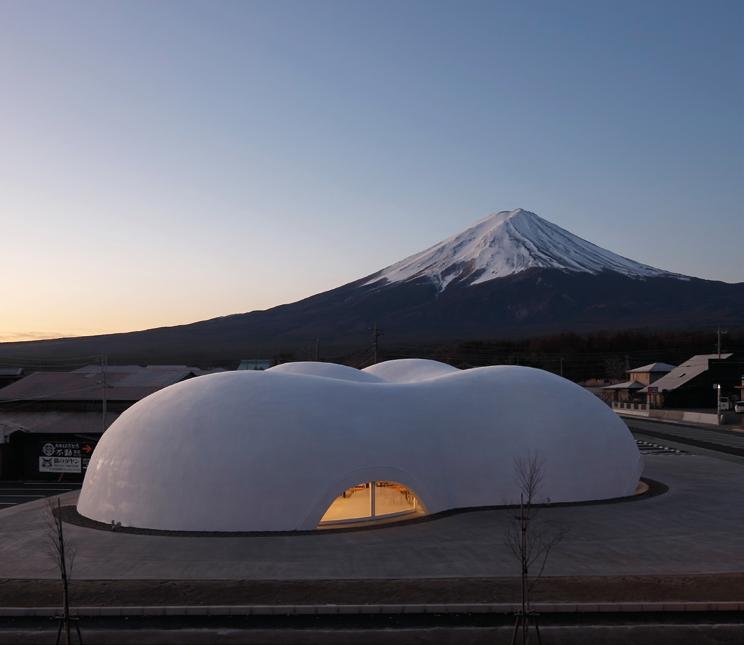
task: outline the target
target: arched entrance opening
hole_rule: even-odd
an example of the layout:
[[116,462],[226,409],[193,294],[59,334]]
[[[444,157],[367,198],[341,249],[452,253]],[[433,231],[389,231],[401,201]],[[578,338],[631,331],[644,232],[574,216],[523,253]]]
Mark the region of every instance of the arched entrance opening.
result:
[[358,484],[345,490],[337,497],[333,501],[320,520],[318,527],[321,528],[358,523],[367,523],[411,516],[427,514],[425,508],[417,494],[406,486],[398,482],[377,480]]

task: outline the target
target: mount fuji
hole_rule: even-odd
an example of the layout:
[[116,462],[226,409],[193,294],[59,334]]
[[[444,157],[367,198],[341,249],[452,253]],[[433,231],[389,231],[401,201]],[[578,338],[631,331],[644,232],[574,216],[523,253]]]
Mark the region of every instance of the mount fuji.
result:
[[524,209],[497,212],[454,236],[359,280],[290,304],[178,326],[107,335],[0,344],[0,356],[63,357],[106,352],[112,361],[214,363],[292,352],[305,359],[318,338],[325,353],[348,351],[368,346],[373,324],[384,330],[386,345],[462,340],[525,337],[569,331],[580,333],[600,330],[705,328],[721,325],[744,327],[744,284],[699,279],[648,266],[599,247]]
[[425,277],[430,279],[441,292],[456,280],[466,286],[472,286],[535,268],[596,274],[607,271],[635,278],[660,277],[685,277],[638,263],[601,248],[526,210],[518,209],[493,214],[457,235],[449,238],[422,252],[409,257],[375,274],[366,284],[404,282]]

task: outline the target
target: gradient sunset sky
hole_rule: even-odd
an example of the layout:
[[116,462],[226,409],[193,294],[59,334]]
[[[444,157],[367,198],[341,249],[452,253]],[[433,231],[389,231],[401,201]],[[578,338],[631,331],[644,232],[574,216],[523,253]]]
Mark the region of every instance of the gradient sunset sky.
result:
[[736,1],[434,1],[48,2],[8,0],[0,4],[0,233],[0,340],[131,330],[193,321],[290,302],[362,277],[457,232],[494,211],[524,207],[597,244],[644,263],[698,277],[744,282],[744,2]]

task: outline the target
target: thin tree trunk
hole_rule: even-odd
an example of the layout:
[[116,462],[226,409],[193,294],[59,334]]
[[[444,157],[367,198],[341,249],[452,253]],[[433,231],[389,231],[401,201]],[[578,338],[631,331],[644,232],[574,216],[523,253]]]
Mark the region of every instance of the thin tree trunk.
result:
[[65,633],[65,641],[66,645],[71,645],[71,631],[70,618],[69,595],[69,589],[66,563],[64,539],[61,516],[61,506],[58,498],[57,502],[58,506],[57,522],[60,557],[60,565],[63,588],[63,621]]
[[521,580],[522,592],[522,637],[523,645],[526,645],[528,641],[528,621],[527,617],[528,605],[527,593],[528,575],[527,533],[527,521],[523,496],[520,496],[521,534],[522,570]]

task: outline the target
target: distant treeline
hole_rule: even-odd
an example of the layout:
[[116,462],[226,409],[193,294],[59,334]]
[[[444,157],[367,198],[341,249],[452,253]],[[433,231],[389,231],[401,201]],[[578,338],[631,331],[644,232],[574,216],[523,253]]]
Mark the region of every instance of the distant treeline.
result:
[[[462,368],[501,364],[510,364],[536,367],[560,374],[574,381],[585,381],[591,379],[624,379],[628,369],[659,361],[677,365],[695,354],[715,353],[718,349],[716,328],[703,331],[660,331],[636,330],[580,334],[566,333],[521,339],[484,339],[480,340],[400,342],[383,334],[378,337],[378,361],[406,358],[427,358],[444,362]],[[108,364],[186,364],[205,368],[216,367],[235,369],[242,358],[262,358],[276,364],[293,361],[319,360],[340,363],[360,368],[372,365],[374,358],[373,334],[371,330],[353,347],[337,348],[325,341],[286,348],[282,351],[263,350],[259,347],[234,349],[217,352],[185,344],[178,349],[161,352],[156,347],[146,352],[123,354],[109,359]],[[62,357],[50,356],[2,357],[0,367],[24,367],[27,373],[39,370],[68,370],[100,361],[100,355]],[[722,351],[744,353],[744,328],[730,329],[720,337]]]
[[[638,331],[604,332],[585,334],[566,333],[519,340],[477,340],[449,343],[428,343],[386,346],[383,338],[378,351],[379,361],[413,357],[434,359],[462,368],[499,364],[512,364],[536,367],[554,372],[576,381],[595,379],[623,379],[628,369],[653,362],[666,362],[676,365],[696,354],[717,353],[717,332],[710,331]],[[730,330],[720,336],[722,352],[744,352],[744,329]],[[326,359],[361,367],[371,364],[371,350],[366,348],[358,352]]]

